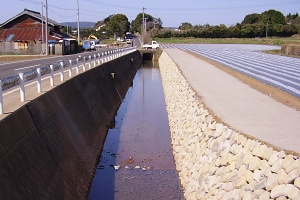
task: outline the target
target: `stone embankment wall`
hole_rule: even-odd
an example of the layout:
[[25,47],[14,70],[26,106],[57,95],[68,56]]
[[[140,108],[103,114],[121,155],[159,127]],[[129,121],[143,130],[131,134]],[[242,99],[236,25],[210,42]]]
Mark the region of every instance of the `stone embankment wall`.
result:
[[300,199],[300,163],[299,158],[283,151],[276,151],[270,146],[265,145],[258,141],[249,138],[229,128],[221,123],[217,123],[213,116],[209,112],[181,74],[175,63],[163,52],[160,58],[159,62],[163,84],[171,134],[174,158],[186,199],[250,199]]
[[[86,199],[103,145],[106,137],[107,131],[122,100],[131,84],[136,72],[142,61],[141,55],[137,51],[101,65],[75,77],[67,81],[25,105],[0,121],[0,199]],[[111,73],[115,73],[114,80]]]

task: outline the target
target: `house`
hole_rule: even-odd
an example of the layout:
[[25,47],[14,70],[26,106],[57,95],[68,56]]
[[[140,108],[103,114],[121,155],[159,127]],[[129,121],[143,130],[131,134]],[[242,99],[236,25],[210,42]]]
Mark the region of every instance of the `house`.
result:
[[[38,12],[26,9],[24,11],[13,17],[0,25],[0,54],[40,54],[45,52],[44,48],[42,48],[44,41],[46,41],[45,30],[45,18]],[[63,26],[52,20],[48,18],[48,41],[61,41],[68,37],[67,35],[61,33],[60,30]],[[59,54],[64,54],[64,50],[58,50]],[[53,49],[50,49],[49,52],[53,53]],[[65,49],[63,46],[61,49]]]

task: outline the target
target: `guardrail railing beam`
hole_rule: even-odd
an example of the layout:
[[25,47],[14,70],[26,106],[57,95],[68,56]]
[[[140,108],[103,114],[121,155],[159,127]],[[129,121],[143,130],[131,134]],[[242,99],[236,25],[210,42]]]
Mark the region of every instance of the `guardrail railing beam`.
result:
[[[116,58],[128,53],[132,52],[132,50],[136,48],[134,47],[129,47],[131,48],[127,48],[116,50],[112,50],[95,54],[92,56],[90,55],[87,57],[79,55],[79,57],[75,59],[77,60],[75,61],[69,60],[68,62],[70,66],[68,66],[69,77],[71,78],[72,76],[73,63],[74,63],[77,75],[79,74],[81,65],[82,65],[82,71],[85,72],[86,70],[86,64],[88,64],[88,69],[91,69],[91,65],[93,61],[94,67],[96,67],[96,61],[98,65],[99,65]],[[48,75],[50,78],[50,86],[54,87],[54,74],[56,69],[58,68],[58,74],[60,75],[60,78],[63,83],[64,79],[64,63],[62,60],[61,62],[54,64],[49,65],[50,69],[50,75]],[[19,84],[20,96],[21,102],[25,102],[25,85],[24,72],[18,74],[19,80]],[[37,68],[36,70],[37,74],[36,83],[37,81],[37,89],[38,93],[42,93],[42,73],[41,68]],[[0,114],[4,114],[3,92],[3,86],[2,88],[3,81],[0,80]],[[57,68],[56,64],[60,65]],[[14,80],[15,82],[18,80]],[[15,86],[17,85],[12,85]]]

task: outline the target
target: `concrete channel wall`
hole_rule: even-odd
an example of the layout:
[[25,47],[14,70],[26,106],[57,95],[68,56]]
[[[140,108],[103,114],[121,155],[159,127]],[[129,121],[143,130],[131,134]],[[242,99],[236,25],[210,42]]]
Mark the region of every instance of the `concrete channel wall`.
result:
[[[0,121],[0,199],[86,199],[96,166],[109,126],[122,100],[131,84],[137,70],[142,62],[140,52],[136,51],[92,69],[67,81],[25,105]],[[115,73],[114,78],[110,73]]]
[[237,200],[241,199],[245,200],[256,199],[300,199],[300,162],[299,157],[284,151],[278,151],[271,146],[240,133],[221,123],[217,122],[214,116],[209,112],[185,79],[176,65],[164,51],[159,59],[160,71],[161,73],[169,121],[173,151],[175,162],[184,191],[184,195],[186,199],[228,199]]

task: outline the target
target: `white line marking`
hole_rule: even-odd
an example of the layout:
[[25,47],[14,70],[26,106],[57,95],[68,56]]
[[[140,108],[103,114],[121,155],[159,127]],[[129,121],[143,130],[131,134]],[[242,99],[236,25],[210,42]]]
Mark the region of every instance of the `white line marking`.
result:
[[18,71],[19,70],[28,69],[26,68],[31,68],[36,67],[41,65],[39,64],[35,65],[34,65],[26,67],[15,69],[14,70]]

